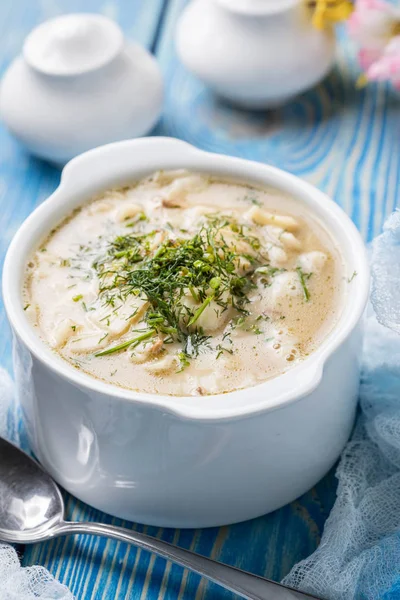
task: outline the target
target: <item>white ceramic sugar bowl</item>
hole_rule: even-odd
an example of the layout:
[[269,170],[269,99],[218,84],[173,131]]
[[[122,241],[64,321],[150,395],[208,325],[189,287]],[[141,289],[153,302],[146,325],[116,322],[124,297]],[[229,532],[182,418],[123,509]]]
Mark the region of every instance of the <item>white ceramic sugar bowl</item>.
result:
[[154,58],[141,46],[131,41],[125,41],[122,32],[116,23],[99,14],[68,14],[45,22],[32,31],[25,40],[22,55],[17,57],[4,75],[0,90],[0,114],[8,129],[34,154],[58,164],[63,164],[79,153],[105,143],[144,135],[155,125],[161,113],[163,98],[163,85],[160,70]]
[[334,62],[335,42],[333,32],[329,29],[321,31],[314,28],[311,21],[311,12],[303,0],[192,0],[183,13],[177,25],[177,52],[183,64],[218,94],[236,104],[249,108],[261,109],[279,105],[295,95],[311,87],[324,77]]

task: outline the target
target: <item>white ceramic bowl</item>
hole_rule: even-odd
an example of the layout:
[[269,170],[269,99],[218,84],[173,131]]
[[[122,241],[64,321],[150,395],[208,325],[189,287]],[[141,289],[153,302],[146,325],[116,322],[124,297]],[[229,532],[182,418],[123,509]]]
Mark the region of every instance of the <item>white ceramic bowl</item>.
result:
[[[59,187],[23,224],[11,244],[5,261],[3,283],[4,301],[15,339],[15,374],[19,397],[32,447],[43,465],[64,488],[85,502],[116,516],[157,526],[198,527],[222,525],[252,518],[273,510],[296,498],[315,484],[336,461],[351,431],[357,400],[361,343],[361,321],[369,290],[368,264],[360,235],[345,213],[325,195],[307,183],[278,169],[250,161],[203,152],[183,142],[166,138],[148,138],[117,143],[92,150],[74,159],[65,167]],[[184,168],[220,174],[278,187],[293,195],[323,221],[342,249],[348,273],[358,272],[351,286],[351,296],[335,329],[311,356],[285,374],[251,388],[230,393],[205,397],[171,397],[132,392],[97,380],[75,369],[50,350],[39,338],[28,322],[23,310],[20,292],[27,255],[60,220],[96,192],[113,185],[133,180],[160,168],[167,169]]]
[[33,154],[58,165],[63,165],[76,155],[102,144],[145,135],[154,127],[161,114],[163,103],[163,83],[161,71],[154,57],[136,42],[124,40],[122,32],[115,22],[101,15],[80,13],[63,15],[42,23],[30,33],[25,42],[22,54],[13,61],[2,78],[0,88],[0,116],[11,133]]
[[222,97],[245,108],[260,109],[275,107],[286,102],[296,95],[310,88],[320,81],[332,68],[335,58],[335,37],[331,28],[319,30],[312,25],[311,13],[303,0],[192,0],[185,7],[178,21],[176,31],[176,45],[178,56],[185,67]]

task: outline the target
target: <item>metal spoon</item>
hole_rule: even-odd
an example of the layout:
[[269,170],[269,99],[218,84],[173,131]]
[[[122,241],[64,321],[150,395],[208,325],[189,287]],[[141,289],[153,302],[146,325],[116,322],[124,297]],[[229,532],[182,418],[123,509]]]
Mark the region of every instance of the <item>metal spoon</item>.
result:
[[64,502],[56,484],[40,465],[14,445],[0,438],[0,540],[13,543],[28,544],[45,541],[60,536],[71,534],[84,534],[104,536],[127,542],[172,561],[199,574],[248,600],[299,600],[313,597],[257,576],[217,562],[187,550],[179,548],[156,538],[130,530],[101,523],[83,522],[64,522]]

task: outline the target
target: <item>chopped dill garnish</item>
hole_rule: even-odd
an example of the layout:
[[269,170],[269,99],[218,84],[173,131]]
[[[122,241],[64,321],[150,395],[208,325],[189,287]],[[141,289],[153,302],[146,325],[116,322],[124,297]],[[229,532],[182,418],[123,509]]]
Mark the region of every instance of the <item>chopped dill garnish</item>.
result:
[[188,328],[189,327],[196,323],[196,322],[204,311],[214,298],[214,294],[208,296],[202,303],[199,308],[197,308],[193,315],[187,324]]
[[259,335],[263,333],[263,332],[257,325],[253,324],[251,327],[251,331],[257,335]]
[[260,280],[264,287],[269,287],[272,283],[272,278],[276,275],[284,272],[287,270],[284,268],[280,268],[268,266],[262,266],[256,269],[255,273],[260,276]]
[[204,335],[201,331],[197,331],[192,333],[187,336],[186,341],[184,348],[184,352],[188,357],[192,358],[196,358],[202,350],[210,350],[210,345],[209,341],[211,338],[211,336]]
[[265,321],[269,321],[270,319],[270,317],[264,313],[261,313],[256,319],[256,321],[265,320]]
[[349,280],[347,280],[349,284],[350,283],[351,283],[356,276],[358,275],[357,271],[354,271],[351,277],[347,279]]
[[312,273],[304,273],[301,267],[297,267],[296,270],[298,274],[301,286],[303,290],[305,300],[307,303],[310,299],[310,295],[306,282],[311,277]]
[[137,336],[134,338],[112,347],[100,352],[95,353],[96,357],[102,356],[109,355],[132,346],[135,347],[141,342],[152,337],[156,333],[154,329],[153,330],[147,331],[142,334]]
[[231,337],[231,333],[232,332],[228,331],[223,334],[222,341],[222,343],[218,344],[216,348],[217,352],[216,359],[218,360],[223,353],[225,352],[229,354],[233,354],[233,348],[224,346],[223,345],[224,342],[230,344],[232,347],[233,343]]
[[[103,303],[112,307],[132,296],[148,302],[149,307],[141,320],[166,343],[180,342],[186,359],[197,356],[200,345],[207,345],[208,336],[204,336],[200,323],[200,317],[213,302],[213,309],[219,315],[229,309],[234,309],[235,313],[244,317],[248,316],[249,291],[256,286],[253,276],[256,269],[263,265],[268,265],[268,259],[260,253],[260,239],[250,234],[247,227],[238,223],[230,217],[209,215],[207,221],[193,237],[169,237],[154,248],[154,237],[161,230],[154,230],[148,233],[136,232],[118,236],[110,242],[103,256],[97,256],[92,266],[100,280],[99,294]],[[240,274],[239,264],[240,258],[245,258],[252,266],[245,275]],[[236,247],[240,244],[248,248],[247,252],[239,252]]]
[[239,327],[239,328],[243,326],[246,320],[244,316],[239,316],[233,324],[233,326],[234,328]]
[[[222,352],[233,352],[231,338],[216,347],[210,344],[211,336],[205,335],[203,328],[211,311],[219,317],[229,309],[231,330],[242,325],[250,314],[250,292],[260,284],[271,285],[274,275],[284,270],[271,267],[267,253],[263,253],[260,240],[254,233],[254,228],[240,223],[233,217],[212,213],[204,216],[204,222],[195,234],[191,234],[186,230],[167,226],[149,231],[141,218],[128,222],[130,229],[124,234],[92,241],[86,246],[78,244],[76,254],[69,259],[71,269],[77,272],[70,277],[89,280],[97,276],[99,283],[98,299],[104,307],[111,308],[101,320],[109,325],[111,316],[132,299],[132,313],[125,317],[128,322],[141,311],[136,321],[141,328],[134,333],[131,328],[124,342],[96,353],[95,356],[103,356],[134,348],[139,344],[148,342],[155,336],[164,344],[180,344],[181,351],[177,353],[181,370],[187,367],[189,362],[203,351],[215,350],[218,358]],[[96,310],[82,302],[84,311]],[[83,294],[72,297],[75,302],[82,300]],[[135,307],[135,298],[140,301],[143,308]],[[254,333],[262,332],[258,327],[254,327]]]
[[182,351],[182,352],[179,353],[178,356],[180,363],[180,367],[177,372],[178,373],[182,372],[184,369],[190,365],[190,361],[186,353]]
[[243,197],[243,201],[260,207],[262,206],[262,202],[254,195],[252,194],[247,194]]

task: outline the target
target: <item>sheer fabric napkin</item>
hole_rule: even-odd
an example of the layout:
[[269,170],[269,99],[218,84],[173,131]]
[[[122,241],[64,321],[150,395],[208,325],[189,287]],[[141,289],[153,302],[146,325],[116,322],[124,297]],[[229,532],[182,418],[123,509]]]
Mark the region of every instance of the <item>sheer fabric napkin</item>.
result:
[[352,438],[344,450],[337,471],[339,483],[336,502],[326,523],[319,548],[309,557],[294,567],[283,582],[329,600],[398,600],[400,596],[400,219],[400,211],[395,211],[385,224],[384,231],[372,244],[371,259],[373,280],[371,297],[372,305],[367,316],[360,398],[360,412]]
[[[312,555],[294,567],[283,582],[328,600],[396,600],[400,597],[400,212],[395,212],[386,223],[383,234],[373,242],[371,259],[373,276],[372,305],[367,316],[360,398],[360,412],[353,436],[343,452],[337,472],[339,484],[336,502],[326,523],[320,546]],[[73,600],[73,595],[41,566],[21,568],[15,549],[0,543],[0,600]],[[0,434],[14,442],[24,446],[18,435],[18,409],[13,401],[12,382],[8,374],[0,368]]]

